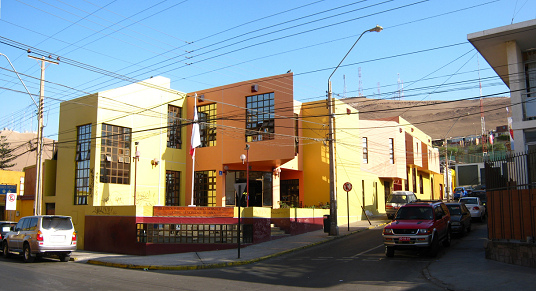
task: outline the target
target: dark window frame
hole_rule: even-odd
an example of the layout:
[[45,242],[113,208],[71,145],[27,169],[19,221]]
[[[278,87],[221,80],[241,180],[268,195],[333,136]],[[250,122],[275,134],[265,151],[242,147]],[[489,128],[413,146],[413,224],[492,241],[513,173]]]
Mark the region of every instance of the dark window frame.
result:
[[165,206],[180,206],[180,187],[181,171],[176,171],[166,170],[166,191]]
[[205,147],[216,146],[216,139],[217,129],[216,125],[217,115],[217,106],[216,102],[211,104],[203,105],[197,107],[200,136],[201,143],[200,147]]
[[90,165],[92,124],[85,124],[77,127],[77,139],[75,161],[74,205],[88,205],[88,198],[91,194],[90,179],[91,174]]
[[251,142],[267,140],[273,140],[275,137],[275,95],[273,91],[269,93],[247,96],[246,97],[246,125],[245,142]]
[[182,149],[182,108],[177,106],[172,105],[168,105],[168,116],[167,121],[168,125],[167,128],[167,147],[169,148]]
[[100,183],[106,183],[130,185],[130,174],[132,131],[130,128],[102,123],[101,140],[100,174]]

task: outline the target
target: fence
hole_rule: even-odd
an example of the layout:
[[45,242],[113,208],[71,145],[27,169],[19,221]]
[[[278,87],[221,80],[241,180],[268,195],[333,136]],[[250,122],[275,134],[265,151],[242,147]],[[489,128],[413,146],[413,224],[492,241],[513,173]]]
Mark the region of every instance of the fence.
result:
[[488,238],[491,240],[511,240],[533,242],[536,235],[536,152],[528,152],[508,155],[501,159],[492,160],[490,159],[485,162],[488,221]]

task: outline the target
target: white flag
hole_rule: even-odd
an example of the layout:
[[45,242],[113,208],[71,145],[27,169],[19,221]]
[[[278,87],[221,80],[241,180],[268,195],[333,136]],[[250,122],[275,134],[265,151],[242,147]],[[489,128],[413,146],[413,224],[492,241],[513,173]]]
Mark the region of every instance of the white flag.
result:
[[193,158],[195,155],[195,148],[199,147],[201,145],[200,134],[198,119],[197,104],[197,94],[195,94],[194,117],[192,127],[192,131],[190,149],[190,154]]

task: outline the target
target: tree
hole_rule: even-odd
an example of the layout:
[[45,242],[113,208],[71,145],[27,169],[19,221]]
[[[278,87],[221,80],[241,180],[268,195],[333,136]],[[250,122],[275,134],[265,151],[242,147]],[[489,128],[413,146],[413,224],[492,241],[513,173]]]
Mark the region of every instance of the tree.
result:
[[13,150],[14,149],[10,148],[10,145],[5,136],[0,136],[0,169],[6,169],[14,166],[16,164],[10,164],[16,157],[12,155]]

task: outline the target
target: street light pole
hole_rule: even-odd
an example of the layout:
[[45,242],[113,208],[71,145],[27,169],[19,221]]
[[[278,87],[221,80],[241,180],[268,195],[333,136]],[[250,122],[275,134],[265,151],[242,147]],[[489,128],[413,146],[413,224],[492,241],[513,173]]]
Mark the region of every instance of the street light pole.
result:
[[453,127],[458,121],[462,116],[459,116],[456,120],[452,125],[445,135],[444,139],[445,147],[445,166],[444,171],[445,179],[444,177],[445,187],[445,193],[447,197],[447,202],[450,202],[450,195],[449,191],[450,189],[449,185],[448,172],[449,167],[448,154],[448,146],[447,137]]
[[341,61],[335,68],[331,74],[328,79],[328,94],[327,99],[329,116],[328,119],[328,123],[329,131],[328,135],[329,157],[329,166],[330,200],[330,227],[329,236],[338,236],[339,232],[337,220],[337,201],[336,197],[335,176],[335,160],[334,156],[333,131],[333,126],[334,118],[331,82],[331,78],[335,72],[339,67],[357,43],[366,32],[379,32],[384,29],[378,25],[371,29],[363,31],[359,37],[352,46]]

